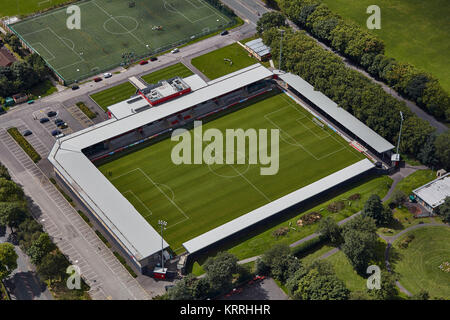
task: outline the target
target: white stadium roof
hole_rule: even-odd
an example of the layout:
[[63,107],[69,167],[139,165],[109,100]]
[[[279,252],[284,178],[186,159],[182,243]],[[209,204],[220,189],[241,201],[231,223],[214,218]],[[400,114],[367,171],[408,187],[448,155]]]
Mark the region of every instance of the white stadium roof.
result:
[[446,197],[450,197],[450,173],[449,173],[432,181],[412,191],[416,195],[430,206],[430,207],[435,208],[440,205],[444,203]]
[[[59,139],[51,151],[48,158],[62,176],[78,193],[82,199],[91,207],[113,234],[138,261],[155,254],[161,250],[161,239],[158,233],[152,227],[81,151],[82,149],[163,118],[218,96],[232,91],[252,83],[273,76],[272,72],[259,64],[256,64],[207,84],[195,78],[190,78],[198,89],[186,95],[138,113],[129,114],[118,119],[111,119]],[[129,106],[129,99],[116,105],[117,108]],[[144,98],[135,104],[144,107]],[[164,247],[169,246],[164,240]]]
[[182,244],[189,253],[193,253],[199,251],[248,227],[295,205],[333,187],[373,168],[374,164],[367,159],[364,159],[358,162],[295,191],[235,219],[186,242]]
[[280,78],[326,113],[359,138],[379,153],[385,152],[394,148],[394,146],[347,111],[341,108],[333,101],[324,94],[319,91],[315,91],[313,86],[297,75],[288,73],[278,75]]

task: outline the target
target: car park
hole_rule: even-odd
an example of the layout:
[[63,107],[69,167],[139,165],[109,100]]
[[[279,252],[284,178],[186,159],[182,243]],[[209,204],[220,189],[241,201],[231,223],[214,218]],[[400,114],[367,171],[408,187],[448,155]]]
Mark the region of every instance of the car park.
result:
[[38,121],[43,124],[44,123],[48,122],[49,120],[49,119],[45,117],[46,118],[42,118]]
[[49,111],[48,113],[47,111],[47,116],[50,117],[56,116],[58,114],[54,111]]
[[152,57],[151,56],[150,61],[155,61],[159,59],[156,57]]
[[112,74],[110,73],[104,73],[104,75],[103,75],[105,79],[107,78],[111,78],[112,76]]
[[144,60],[138,63],[141,65],[149,64],[148,63],[148,61],[146,60]]
[[56,136],[62,133],[61,132],[61,131],[57,129],[56,129],[51,132],[52,136]]
[[28,130],[26,130],[23,132],[23,136],[28,136],[32,134],[32,131]]

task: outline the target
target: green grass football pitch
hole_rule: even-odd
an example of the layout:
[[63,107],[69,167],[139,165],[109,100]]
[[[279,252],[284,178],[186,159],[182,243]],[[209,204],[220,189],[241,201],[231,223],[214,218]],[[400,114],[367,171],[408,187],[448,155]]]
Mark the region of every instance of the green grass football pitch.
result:
[[124,83],[120,84],[102,91],[96,93],[89,96],[102,108],[107,112],[107,107],[130,98],[134,94],[135,94],[137,89],[129,81]]
[[141,77],[144,81],[151,84],[155,84],[162,80],[166,80],[177,76],[182,78],[187,77],[194,73],[182,63],[180,62],[165,68],[152,72]]
[[[92,0],[78,3],[81,16],[81,29],[69,30],[67,26],[68,15],[65,8],[57,9],[37,17],[32,18],[16,23],[12,27],[30,46],[42,56],[53,69],[69,83],[114,68],[124,61],[124,54],[133,53],[135,57],[146,56],[192,40],[196,38],[232,24],[233,21],[202,0],[135,0],[135,7],[128,7],[129,1],[117,0]],[[153,30],[153,26],[161,26],[163,30]]]
[[171,160],[171,151],[177,142],[166,139],[100,166],[99,169],[155,229],[160,218],[169,222],[164,237],[177,254],[183,251],[182,243],[315,181],[361,160],[363,156],[350,146],[345,141],[326,126],[322,127],[312,120],[312,115],[284,94],[276,94],[209,122],[203,124],[203,132],[210,128],[217,128],[223,132],[227,129],[280,129],[279,162],[279,172],[272,176],[261,176],[259,165],[175,165]]

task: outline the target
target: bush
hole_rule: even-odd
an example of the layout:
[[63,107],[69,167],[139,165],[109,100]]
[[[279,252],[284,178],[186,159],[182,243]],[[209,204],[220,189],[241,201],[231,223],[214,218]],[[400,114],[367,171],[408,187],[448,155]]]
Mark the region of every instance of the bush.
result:
[[102,233],[101,233],[97,230],[95,230],[96,235],[97,235],[104,244],[109,248],[111,248],[111,244],[108,241],[103,235]]
[[97,115],[92,111],[82,102],[77,102],[76,104],[81,111],[90,119],[94,119]]
[[324,239],[320,237],[316,237],[314,238],[304,242],[299,245],[294,247],[291,251],[293,255],[298,256],[303,255],[308,252],[318,247],[327,241]]
[[415,236],[411,234],[411,235],[406,236],[400,243],[399,246],[400,248],[405,249],[408,247],[410,242],[414,240]]
[[278,237],[286,235],[289,231],[289,227],[280,227],[280,228],[273,231],[272,234],[274,237],[278,238]]
[[345,203],[342,201],[337,201],[328,205],[327,209],[329,209],[327,210],[333,213],[336,213],[340,211],[345,208]]
[[309,225],[314,223],[322,218],[322,216],[320,213],[316,212],[310,212],[301,217],[302,218],[297,221],[297,225],[301,227],[302,226]]
[[349,196],[349,200],[354,201],[358,200],[362,197],[361,196],[358,192],[357,194],[352,194],[354,195]]
[[17,128],[13,127],[14,128],[9,128],[7,131],[12,137],[19,145],[31,159],[32,161],[36,163],[40,160],[41,160],[41,157],[37,152],[31,145],[22,135],[18,130]]

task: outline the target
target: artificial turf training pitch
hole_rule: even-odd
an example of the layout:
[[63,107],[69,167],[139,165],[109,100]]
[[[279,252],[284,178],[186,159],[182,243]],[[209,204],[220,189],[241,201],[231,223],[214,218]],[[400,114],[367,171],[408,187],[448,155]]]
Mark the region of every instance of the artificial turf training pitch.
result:
[[179,254],[184,251],[182,243],[251,211],[257,208],[365,158],[330,129],[325,126],[321,127],[313,120],[313,116],[286,95],[281,93],[253,103],[246,107],[203,124],[203,132],[210,128],[217,128],[223,132],[227,129],[280,129],[279,160],[279,172],[275,175],[260,175],[260,165],[203,165],[187,164],[175,165],[171,159],[171,150],[178,142],[166,139],[100,166],[99,169],[157,231],[158,219],[165,219],[168,223],[164,237],[174,251]]
[[[133,52],[135,57],[146,56],[192,40],[232,24],[232,20],[202,0],[135,0],[131,1],[117,0],[93,0],[77,3],[80,10],[81,28],[69,30],[67,24],[67,20],[71,15],[66,13],[66,8],[57,9],[36,17],[19,22],[11,26],[35,51],[39,53],[56,72],[68,83],[114,68],[126,60],[126,54]],[[136,3],[133,7],[129,7],[130,2]],[[162,30],[155,30],[160,26]]]

